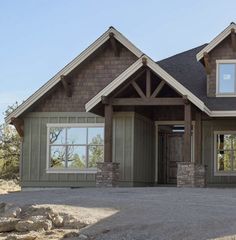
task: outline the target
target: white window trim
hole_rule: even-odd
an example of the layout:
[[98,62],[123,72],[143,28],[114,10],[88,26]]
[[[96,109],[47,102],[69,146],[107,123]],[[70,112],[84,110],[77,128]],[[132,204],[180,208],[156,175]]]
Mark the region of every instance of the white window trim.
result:
[[214,131],[214,176],[236,176],[236,171],[220,172],[217,170],[217,143],[216,138],[218,134],[236,134],[236,131]]
[[66,128],[71,127],[71,128],[82,127],[95,127],[93,128],[99,127],[103,127],[104,129],[104,123],[49,123],[45,126],[47,126],[47,153],[46,162],[46,173],[66,173],[64,174],[71,173],[82,173],[86,174],[87,173],[91,173],[96,174],[97,172],[97,168],[86,168],[82,170],[80,169],[65,169],[67,168],[61,169],[54,169],[49,167],[50,165],[50,161],[49,142],[49,131],[51,127],[62,127]]
[[219,59],[221,60],[216,60],[216,97],[236,97],[236,78],[235,81],[235,93],[219,93],[219,64],[225,64],[229,63],[234,64],[236,65],[236,59]]

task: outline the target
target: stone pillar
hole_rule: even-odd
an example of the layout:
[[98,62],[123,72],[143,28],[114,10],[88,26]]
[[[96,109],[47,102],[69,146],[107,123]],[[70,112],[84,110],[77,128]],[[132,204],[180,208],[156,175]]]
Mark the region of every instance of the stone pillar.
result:
[[177,174],[177,187],[205,187],[206,185],[206,167],[200,164],[195,163],[191,162],[180,162],[178,163]]
[[119,163],[111,162],[98,162],[97,165],[96,184],[97,187],[114,187],[118,186],[119,176]]

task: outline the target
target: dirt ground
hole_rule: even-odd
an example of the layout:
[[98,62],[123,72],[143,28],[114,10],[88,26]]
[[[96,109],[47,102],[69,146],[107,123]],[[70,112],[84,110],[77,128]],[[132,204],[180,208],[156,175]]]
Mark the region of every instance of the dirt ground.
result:
[[183,189],[167,187],[156,187],[154,188],[124,188],[102,189],[91,188],[71,189],[65,189],[24,192],[18,192],[0,195],[0,202],[5,202],[14,203],[19,205],[30,204],[44,204],[52,206],[57,209],[66,211],[86,220],[90,225],[81,231],[94,239],[141,240],[146,239],[161,240],[182,239],[196,240],[205,239],[236,239],[236,189],[215,189],[211,188],[201,189]]

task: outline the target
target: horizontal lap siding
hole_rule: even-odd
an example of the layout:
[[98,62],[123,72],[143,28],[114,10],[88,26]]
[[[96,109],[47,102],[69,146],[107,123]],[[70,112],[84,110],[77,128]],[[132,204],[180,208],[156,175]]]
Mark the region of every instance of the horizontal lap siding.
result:
[[209,184],[230,185],[236,185],[236,176],[214,176],[214,150],[215,152],[214,145],[214,131],[236,131],[236,120],[212,120],[210,121],[204,121],[203,124],[203,162],[207,167],[207,183]]
[[26,116],[24,120],[25,124],[24,128],[25,134],[23,145],[23,155],[21,172],[22,186],[33,187],[65,187],[72,186],[76,187],[81,186],[95,186],[95,174],[91,174],[71,173],[67,174],[61,173],[46,173],[47,133],[47,123],[99,123],[103,122],[103,118],[97,116],[92,114],[86,113],[31,113]]

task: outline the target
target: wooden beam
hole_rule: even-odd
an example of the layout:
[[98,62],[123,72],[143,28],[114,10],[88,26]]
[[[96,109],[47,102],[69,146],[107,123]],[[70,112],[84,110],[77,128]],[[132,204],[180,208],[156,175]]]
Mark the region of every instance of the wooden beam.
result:
[[136,91],[140,96],[142,98],[146,98],[145,94],[143,92],[136,82],[134,81],[132,81],[132,85]]
[[147,64],[147,59],[148,58],[144,57],[142,59],[142,63],[145,67]]
[[16,118],[12,117],[14,118],[11,118],[11,122],[14,126],[16,129],[19,135],[19,136],[23,138],[24,136],[24,123],[23,119]]
[[147,69],[146,74],[146,97],[150,97],[151,93],[151,73],[150,69]]
[[146,70],[144,70],[140,72],[132,79],[131,83],[130,81],[118,90],[113,96],[114,97],[115,97],[125,90],[132,82],[137,80],[145,71]]
[[112,105],[105,105],[105,124],[104,129],[105,133],[104,146],[104,162],[112,162],[112,140],[113,122],[113,109]]
[[182,98],[144,98],[146,99],[140,98],[115,98],[110,100],[112,105],[129,106],[169,106],[184,105],[184,99]]
[[202,150],[201,145],[202,147],[202,125],[201,112],[197,110],[196,109],[195,116],[195,144],[194,142],[195,148],[195,162],[198,164],[202,164],[201,152]]
[[236,42],[235,29],[232,28],[231,31],[231,40],[232,48],[235,53],[236,50]]
[[66,76],[62,75],[61,77],[61,81],[62,83],[67,96],[67,97],[71,97],[72,95],[72,88],[70,84],[68,83],[68,79],[66,79]]
[[102,103],[105,104],[109,104],[109,98],[106,96],[102,96],[101,99]]
[[114,52],[115,56],[119,56],[120,54],[120,53],[117,42],[114,36],[114,33],[111,32],[110,34],[109,32],[110,42]]
[[211,69],[209,59],[209,54],[206,52],[205,51],[203,57],[204,55],[204,62],[206,73],[209,74],[211,73]]
[[184,106],[184,129],[185,127],[184,136],[184,162],[190,162],[191,160],[191,129],[192,125],[191,108],[191,103],[188,101]]
[[165,81],[162,80],[154,91],[151,96],[151,98],[155,98],[161,90],[165,84]]

